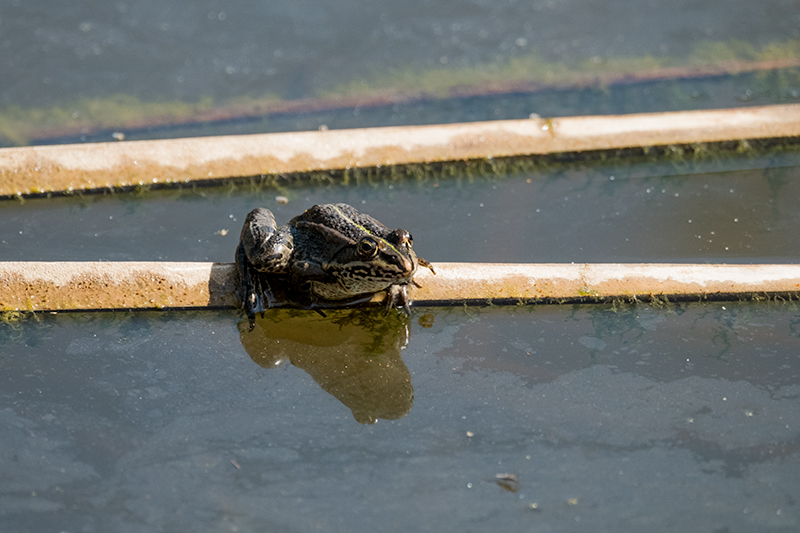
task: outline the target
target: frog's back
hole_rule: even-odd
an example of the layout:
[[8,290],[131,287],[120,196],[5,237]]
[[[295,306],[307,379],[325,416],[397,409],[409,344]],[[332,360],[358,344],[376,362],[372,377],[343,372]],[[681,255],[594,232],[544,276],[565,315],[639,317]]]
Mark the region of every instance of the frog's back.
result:
[[357,241],[366,234],[384,238],[390,231],[387,227],[377,220],[370,216],[360,212],[349,204],[340,203],[336,204],[316,204],[292,220],[295,224],[300,221],[322,224],[331,229],[335,230],[353,241]]

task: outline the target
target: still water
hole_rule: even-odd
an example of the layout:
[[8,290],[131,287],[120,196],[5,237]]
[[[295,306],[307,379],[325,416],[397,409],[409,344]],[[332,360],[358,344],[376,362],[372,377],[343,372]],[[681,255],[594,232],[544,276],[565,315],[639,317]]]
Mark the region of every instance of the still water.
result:
[[[793,531],[800,520],[800,403],[800,309],[796,301],[622,306],[553,306],[498,308],[413,308],[411,317],[367,311],[317,313],[268,312],[251,332],[242,316],[234,311],[138,313],[45,314],[0,326],[0,478],[0,521],[3,531],[231,531],[384,530],[483,530],[499,528],[582,531],[694,530],[717,531]],[[347,202],[414,234],[417,253],[430,260],[521,262],[600,261],[793,262],[800,256],[797,163],[792,153],[717,162],[571,166],[509,175],[433,177],[428,180],[289,187],[282,190],[240,187],[28,200],[2,205],[2,260],[164,260],[231,261],[244,214],[258,204],[273,209],[280,224],[315,202]]]
[[[527,118],[532,112],[544,116],[646,112],[790,103],[800,102],[800,13],[792,2],[777,0],[696,3],[683,0],[614,0],[598,5],[582,0],[483,0],[411,1],[287,0],[108,1],[86,0],[80,2],[0,0],[0,146],[34,143],[112,141],[114,132],[133,139],[317,129]],[[275,112],[273,104],[307,102],[291,111]],[[753,66],[778,60],[784,67]],[[528,88],[511,89],[519,81]]]
[[[762,301],[624,306],[549,306],[498,308],[412,308],[411,317],[355,310],[327,313],[266,312],[252,331],[236,311],[42,314],[0,324],[0,532],[297,531],[797,531],[800,523],[800,308],[797,302]],[[544,65],[543,77],[565,65],[582,75],[600,65],[693,67],[695,61],[758,61],[790,56],[797,44],[800,13],[792,2],[567,1],[300,1],[0,1],[0,145],[36,140],[30,129],[87,125],[86,133],[36,142],[108,141],[119,124],[145,123],[127,139],[526,117],[669,110],[798,102],[800,86],[798,67],[609,87],[600,82],[559,88],[513,66]],[[369,179],[276,188],[241,185],[218,188],[52,198],[0,202],[0,261],[232,261],[244,215],[255,206],[269,207],[281,224],[315,203],[345,202],[415,235],[415,250],[429,261],[522,262],[671,262],[796,263],[800,257],[800,151],[787,147],[770,151],[648,161],[565,165],[498,174],[425,175],[418,180]],[[147,126],[153,115],[205,102],[213,109],[266,98],[288,101],[344,96],[357,84],[406,91],[425,80],[432,95],[497,67],[501,82],[516,75],[551,88],[536,93],[469,96],[363,108],[356,106],[227,123]]]
[[[0,260],[203,261],[232,262],[245,214],[259,205],[271,209],[280,225],[314,204],[345,202],[391,226],[407,229],[415,238],[414,251],[430,261],[503,262],[652,262],[793,263],[800,257],[800,211],[795,200],[800,197],[800,152],[792,151],[777,154],[695,162],[675,161],[556,167],[529,173],[445,176],[433,174],[420,181],[380,179],[347,185],[290,186],[280,189],[244,185],[210,189],[67,197],[4,202],[0,208]],[[289,199],[285,205],[276,199],[279,195]]]
[[410,319],[359,312],[332,313],[327,321],[313,314],[268,313],[251,332],[229,312],[46,315],[2,330],[2,511],[3,531],[277,531],[462,530],[627,531],[796,531],[800,459],[800,366],[800,309],[795,303],[729,304],[673,304],[662,307],[552,306],[504,309],[415,309]]
[[535,53],[554,63],[599,59],[658,56],[684,57],[703,43],[736,41],[758,48],[798,37],[799,14],[794,3],[778,0],[697,4],[683,0],[650,1],[616,0],[597,5],[580,0],[493,1],[483,0],[411,0],[406,2],[334,0],[219,1],[205,0],[165,2],[157,0],[113,1],[84,0],[80,2],[0,0],[0,64],[5,75],[0,82],[0,104],[36,107],[125,93],[143,100],[197,100],[205,97],[217,100],[272,94],[288,100],[318,95],[341,84],[401,70],[469,66],[502,61]]

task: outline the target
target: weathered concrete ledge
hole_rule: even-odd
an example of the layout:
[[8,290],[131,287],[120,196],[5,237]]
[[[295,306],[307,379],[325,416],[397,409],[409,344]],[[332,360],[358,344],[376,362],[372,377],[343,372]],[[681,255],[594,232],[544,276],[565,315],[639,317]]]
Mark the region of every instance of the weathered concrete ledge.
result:
[[233,264],[162,262],[0,262],[0,311],[16,310],[25,311],[192,308],[231,307],[236,305]]
[[[411,289],[411,298],[419,305],[498,304],[651,300],[729,299],[734,300],[779,296],[793,298],[800,296],[800,265],[598,264],[513,264],[435,263],[436,276],[422,268],[415,278],[422,287]],[[194,308],[231,308],[236,306],[234,265],[219,263],[128,262],[0,262],[0,311],[42,311]]]
[[800,137],[800,104],[788,104],[745,108],[606,116],[543,118],[452,124],[283,133],[68,145],[38,146],[0,149],[0,196],[10,196],[108,189],[267,175],[284,174],[366,167],[475,160],[493,158],[707,143],[745,140]]

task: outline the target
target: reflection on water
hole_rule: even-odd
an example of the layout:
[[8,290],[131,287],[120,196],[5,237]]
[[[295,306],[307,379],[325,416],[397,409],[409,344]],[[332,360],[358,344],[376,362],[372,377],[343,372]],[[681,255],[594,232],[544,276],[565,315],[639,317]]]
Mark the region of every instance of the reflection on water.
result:
[[312,312],[271,310],[256,318],[253,328],[245,317],[238,324],[242,345],[254,362],[265,368],[273,368],[286,361],[308,373],[321,388],[335,397],[351,410],[356,421],[362,424],[374,424],[379,418],[391,420],[404,417],[412,407],[414,394],[409,372],[399,353],[407,346],[409,338],[409,318],[401,312],[390,312],[387,316],[383,310],[371,309],[352,310],[326,311],[326,318]]
[[[514,531],[578,531],[588,522],[601,531],[680,531],[797,531],[800,515],[800,391],[800,304],[796,302],[718,302],[627,306],[552,306],[414,309],[411,320],[375,311],[330,311],[326,320],[311,312],[270,310],[249,333],[246,319],[237,325],[231,312],[45,314],[0,328],[0,531],[314,531],[373,531],[382,529],[483,531],[490,520],[494,529]],[[402,418],[371,425],[356,424],[338,403],[319,392],[318,385],[352,409],[356,419]],[[293,364],[274,368],[283,359]]]

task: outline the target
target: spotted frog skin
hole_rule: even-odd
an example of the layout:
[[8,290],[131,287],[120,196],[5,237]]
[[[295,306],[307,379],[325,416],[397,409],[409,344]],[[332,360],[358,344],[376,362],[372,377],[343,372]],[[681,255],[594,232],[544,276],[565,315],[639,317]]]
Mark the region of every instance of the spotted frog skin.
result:
[[429,263],[416,255],[412,249],[413,238],[403,229],[391,230],[375,219],[346,204],[335,204],[315,205],[283,226],[277,226],[273,214],[265,208],[256,208],[247,215],[236,252],[236,264],[240,279],[240,297],[248,317],[276,305],[274,295],[276,287],[293,299],[297,307],[312,309],[350,305],[369,300],[376,292],[387,291],[387,310],[401,305],[409,313],[408,287],[419,265],[434,270]]

